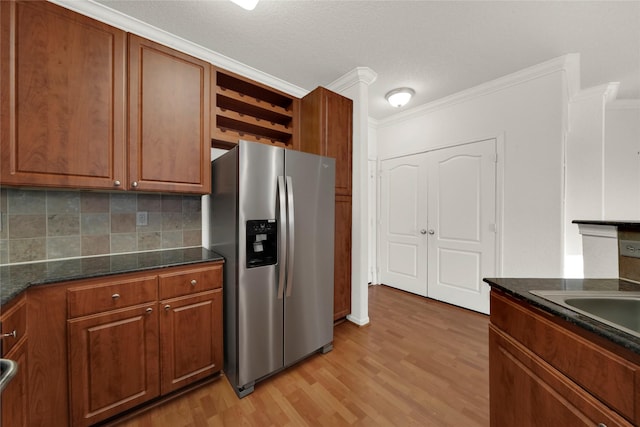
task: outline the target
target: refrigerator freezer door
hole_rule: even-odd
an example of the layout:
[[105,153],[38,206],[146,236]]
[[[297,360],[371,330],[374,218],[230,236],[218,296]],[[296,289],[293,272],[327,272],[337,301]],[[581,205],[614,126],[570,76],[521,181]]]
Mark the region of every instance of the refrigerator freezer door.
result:
[[334,209],[335,160],[327,158],[289,150],[285,150],[285,173],[292,184],[286,189],[293,192],[293,209],[295,216],[293,227],[294,246],[293,280],[287,283],[284,319],[284,366],[290,365],[333,341]]
[[[239,145],[238,222],[239,220],[237,302],[238,388],[252,383],[256,380],[283,367],[283,300],[278,298],[278,276],[281,259],[274,265],[247,268],[246,225],[248,220],[279,219],[278,176],[283,176],[284,166],[284,149],[261,144],[241,143]],[[285,244],[279,240],[278,246]],[[278,222],[277,227],[284,226]]]

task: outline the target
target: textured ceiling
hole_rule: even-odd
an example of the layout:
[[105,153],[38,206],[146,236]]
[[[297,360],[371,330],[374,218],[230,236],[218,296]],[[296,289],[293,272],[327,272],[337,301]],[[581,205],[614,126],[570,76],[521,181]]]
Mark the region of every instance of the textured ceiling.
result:
[[378,121],[399,111],[385,103],[384,94],[395,87],[408,86],[415,89],[416,96],[405,109],[429,102],[519,70],[568,53],[581,53],[581,86],[585,88],[616,81],[621,83],[617,98],[640,98],[640,1],[437,1],[288,1],[260,0],[255,10],[247,11],[226,0],[94,0],[102,4],[307,90],[330,83],[359,66],[369,67],[379,75],[369,91],[369,114]]

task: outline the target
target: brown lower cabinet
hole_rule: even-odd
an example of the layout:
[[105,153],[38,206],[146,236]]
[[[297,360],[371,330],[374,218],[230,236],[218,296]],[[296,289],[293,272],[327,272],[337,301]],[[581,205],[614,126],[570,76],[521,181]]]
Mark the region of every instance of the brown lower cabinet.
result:
[[624,349],[610,346],[598,337],[572,329],[568,322],[555,318],[492,289],[491,300],[491,324],[489,330],[490,385],[490,427],[580,426],[589,427],[637,426],[640,419],[640,366],[632,361],[635,356]]
[[174,392],[217,377],[222,367],[222,262],[210,262],[54,284],[32,287],[27,290],[27,308],[30,332],[28,370],[28,426],[88,426],[116,417],[122,413],[170,398]]
[[200,293],[196,295],[165,300],[161,302],[160,325],[161,380],[161,393],[166,394],[220,371],[222,364],[222,289]]
[[18,366],[17,372],[11,381],[2,392],[0,396],[0,426],[25,427],[29,425],[28,398],[28,369],[26,323],[26,306],[24,294],[2,309],[2,315],[0,319],[2,339],[2,357],[17,362]]
[[352,242],[351,238],[352,230],[352,200],[351,196],[337,195],[335,201],[335,228],[334,251],[334,321],[345,317],[351,313],[351,254]]
[[138,405],[159,395],[158,318],[155,304],[151,303],[130,308],[112,311],[70,320],[68,324],[71,418],[73,426],[86,426],[105,419]]

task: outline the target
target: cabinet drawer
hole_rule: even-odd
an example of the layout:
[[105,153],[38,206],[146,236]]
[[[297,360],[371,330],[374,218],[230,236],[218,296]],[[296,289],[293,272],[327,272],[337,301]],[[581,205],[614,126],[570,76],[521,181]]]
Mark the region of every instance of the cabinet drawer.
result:
[[222,287],[222,265],[216,265],[180,271],[179,272],[162,274],[159,277],[160,284],[159,287],[160,299],[172,298]]
[[622,357],[595,344],[585,338],[562,327],[555,322],[542,316],[496,292],[491,292],[491,323],[513,337],[559,371],[625,417],[630,420],[638,420],[639,403],[636,398],[635,376],[640,377],[640,367]]
[[2,334],[1,349],[2,356],[6,355],[26,333],[27,322],[26,319],[26,304],[24,295],[19,297],[6,308],[3,307],[2,314],[0,318],[1,327],[0,332]]
[[127,307],[148,302],[154,302],[157,298],[157,276],[148,276],[139,278],[116,281],[109,281],[98,284],[93,284],[67,289],[68,318],[71,318],[88,315],[115,309]]

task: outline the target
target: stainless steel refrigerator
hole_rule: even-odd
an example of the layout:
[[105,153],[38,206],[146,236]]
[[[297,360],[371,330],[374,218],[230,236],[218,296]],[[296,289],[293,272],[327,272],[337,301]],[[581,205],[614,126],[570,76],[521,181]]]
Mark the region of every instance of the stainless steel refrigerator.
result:
[[239,145],[212,162],[212,193],[210,199],[210,236],[211,248],[225,257],[223,294],[224,308],[224,372],[239,398],[252,392],[256,382],[293,364],[313,353],[331,351],[333,339],[334,201],[335,159],[240,140]]

